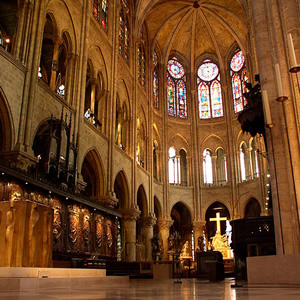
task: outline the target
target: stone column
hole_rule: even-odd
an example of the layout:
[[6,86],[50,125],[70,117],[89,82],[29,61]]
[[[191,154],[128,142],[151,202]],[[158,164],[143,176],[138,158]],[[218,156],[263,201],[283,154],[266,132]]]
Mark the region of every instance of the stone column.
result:
[[58,61],[59,47],[61,43],[61,40],[58,38],[57,38],[53,41],[54,43],[53,56],[52,60],[52,64],[51,77],[49,85],[52,90],[55,90],[56,88],[56,83],[58,67]]
[[187,155],[187,179],[186,177],[187,186],[191,186],[192,170],[192,157],[191,155]]
[[175,175],[177,178],[177,184],[180,184],[181,182],[181,166],[180,159],[180,155],[178,155],[180,154],[176,155],[176,159],[175,163],[177,167],[177,170],[175,167],[176,172],[177,171]]
[[213,175],[213,185],[217,185],[218,184],[217,175],[217,164],[216,166],[217,157],[218,156],[214,155],[212,157],[212,167],[213,171],[212,169]]
[[149,216],[144,218],[143,221],[143,233],[145,240],[145,249],[146,247],[145,257],[146,261],[151,261],[153,260],[152,255],[152,246],[153,232],[153,228],[156,223],[157,220],[154,214],[149,214]]
[[34,5],[33,4],[30,0],[27,0],[20,4],[20,14],[18,20],[18,26],[16,35],[16,39],[14,49],[14,54],[16,58],[21,60],[20,61],[24,64],[26,64],[26,58],[28,50],[28,46],[30,42],[30,27],[32,26],[33,10]]
[[73,53],[69,53],[67,56],[67,60],[68,60],[66,77],[65,86],[65,98],[66,102],[70,105],[72,105],[72,98],[73,89],[74,75],[75,69],[74,71],[75,61],[75,56]]
[[174,221],[170,219],[166,220],[160,220],[158,223],[159,231],[162,239],[163,245],[163,260],[167,261],[168,259],[168,254],[167,254],[169,246],[168,241],[169,236],[170,234],[169,230],[172,225]]
[[140,215],[140,211],[137,208],[133,207],[134,208],[127,209],[122,211],[122,215],[125,234],[125,260],[129,262],[137,261],[136,260],[136,222]]
[[249,160],[249,167],[250,179],[254,179],[254,172],[252,158],[252,147],[248,147],[247,149]]
[[[95,114],[95,100],[96,86],[96,82],[97,84],[96,78],[93,78],[91,81],[91,103],[90,108],[92,113]],[[90,118],[91,122],[93,122],[93,118]]]
[[[297,213],[297,197],[299,197],[299,140],[297,136],[297,126],[295,120],[295,109],[293,105],[293,96],[290,89],[291,83],[289,76],[287,62],[288,52],[281,17],[282,12],[287,12],[284,8],[292,6],[294,1],[285,1],[285,7],[279,6],[279,2],[274,0],[264,1],[261,0],[251,1],[252,15],[258,65],[262,90],[267,90],[272,119],[275,126],[271,129],[266,129],[268,156],[270,165],[274,223],[275,227],[276,249],[277,255],[284,254],[294,254],[300,252],[300,243],[299,216]],[[284,93],[289,99],[282,104],[276,101],[278,96],[274,64],[279,62]],[[298,9],[300,8],[290,10],[289,13]],[[285,19],[288,20],[287,14]]]

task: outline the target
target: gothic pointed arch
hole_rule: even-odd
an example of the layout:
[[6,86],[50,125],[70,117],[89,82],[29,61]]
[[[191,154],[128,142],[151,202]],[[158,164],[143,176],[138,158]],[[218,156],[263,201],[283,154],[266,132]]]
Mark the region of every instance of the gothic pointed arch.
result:
[[157,220],[156,224],[154,225],[153,232],[153,236],[156,237],[160,238],[159,233],[159,221],[163,220],[162,219],[162,208],[159,200],[155,194],[154,199],[154,213]]
[[19,18],[18,9],[19,3],[17,3],[21,1],[13,0],[9,0],[11,1],[1,1],[0,4],[0,46],[4,47],[5,51],[11,52],[15,45],[16,32],[18,24],[18,16]]
[[9,108],[7,100],[3,91],[1,87],[0,88],[0,152],[5,151],[7,151],[11,149],[13,140],[14,140],[14,134],[10,109]]
[[7,151],[11,149],[13,140],[14,140],[14,133],[12,119],[10,109],[8,105],[8,102],[3,91],[1,87],[0,88],[0,139],[0,152],[5,151]]
[[85,196],[86,196],[95,201],[99,201],[104,194],[104,188],[105,184],[104,181],[104,177],[102,163],[100,157],[98,153],[94,148],[86,154],[82,165],[81,172],[84,182],[87,184],[84,192]]
[[171,217],[174,222],[170,229],[170,234],[177,232],[180,234],[181,238],[181,245],[183,245],[187,240],[189,243],[189,245],[192,245],[192,236],[191,234],[193,226],[192,225],[192,215],[189,207],[184,203],[180,201],[181,202],[178,202],[172,207],[171,212]]
[[251,197],[248,201],[245,207],[244,213],[244,217],[246,218],[251,217],[259,217],[261,214],[261,207],[257,199],[253,197]]
[[187,118],[187,107],[186,84],[186,77],[184,68],[182,64],[178,60],[175,56],[168,61],[167,66],[167,105],[168,115],[174,117],[178,116],[180,118]]
[[122,170],[117,173],[117,174],[114,181],[114,192],[118,201],[118,203],[117,208],[121,210],[127,208],[129,208],[129,193],[128,182],[126,178],[125,174],[123,170]]
[[[219,223],[221,232],[220,233],[221,235],[225,234],[226,230],[226,226],[225,218],[227,219],[226,220],[230,220],[230,213],[228,209],[222,202],[217,201],[213,203],[207,208],[205,215],[206,227],[207,236],[208,242],[216,234],[218,227],[218,221]],[[215,219],[219,217],[225,220],[216,221],[217,220],[212,220],[210,219]]]
[[140,214],[138,219],[136,223],[136,230],[137,252],[137,261],[141,261],[145,260],[146,254],[146,234],[145,230],[146,226],[147,226],[145,222],[148,215],[148,206],[146,193],[143,185],[141,184],[138,189],[137,194],[137,204],[140,211]]
[[38,77],[48,85],[50,85],[50,83],[52,67],[54,51],[54,42],[58,37],[58,31],[56,22],[55,18],[52,13],[47,13],[46,16],[44,25],[43,40],[41,53],[40,64],[39,70]]

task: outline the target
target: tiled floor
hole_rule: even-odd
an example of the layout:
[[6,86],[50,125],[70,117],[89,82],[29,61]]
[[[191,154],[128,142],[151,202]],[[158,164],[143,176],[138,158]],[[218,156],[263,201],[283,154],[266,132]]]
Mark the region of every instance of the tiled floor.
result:
[[53,299],[66,300],[85,300],[108,299],[112,300],[117,299],[141,300],[150,299],[169,299],[192,300],[198,299],[209,300],[225,299],[242,300],[265,300],[269,299],[276,300],[300,300],[300,286],[279,285],[270,286],[249,286],[245,285],[238,287],[234,287],[235,283],[234,279],[226,279],[220,282],[210,282],[205,280],[191,279],[182,279],[182,283],[174,283],[174,280],[159,281],[155,280],[131,280],[128,282],[106,284],[101,286],[92,285],[71,287],[48,288],[31,291],[24,291],[20,292],[12,291],[0,291],[0,299],[11,300],[49,300]]

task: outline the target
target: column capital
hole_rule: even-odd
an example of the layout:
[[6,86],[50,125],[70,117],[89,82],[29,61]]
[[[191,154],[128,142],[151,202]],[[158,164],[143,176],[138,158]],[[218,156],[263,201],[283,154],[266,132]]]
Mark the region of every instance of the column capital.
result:
[[61,38],[57,36],[58,37],[53,37],[52,40],[54,44],[54,46],[60,46],[58,45],[62,44],[62,39]]
[[91,78],[90,80],[90,84],[93,86],[97,85],[97,79],[95,78]]
[[138,208],[137,206],[133,206],[133,207],[121,210],[122,214],[122,218],[125,220],[130,221],[136,221],[140,216],[141,212]]
[[150,213],[152,214],[150,214],[146,217],[143,218],[142,222],[144,226],[153,227],[154,227],[157,221],[157,219],[154,214]]
[[200,220],[202,221],[194,221],[193,223],[193,227],[194,231],[199,230],[197,231],[202,230],[204,229],[202,228],[206,226],[206,221],[204,220]]
[[173,225],[174,221],[171,219],[166,219],[162,220],[158,220],[157,224],[158,224],[160,230],[163,229],[168,229]]
[[105,196],[101,197],[100,202],[106,206],[108,206],[112,208],[116,207],[118,203],[118,198],[117,200],[116,195],[113,191],[109,191]]

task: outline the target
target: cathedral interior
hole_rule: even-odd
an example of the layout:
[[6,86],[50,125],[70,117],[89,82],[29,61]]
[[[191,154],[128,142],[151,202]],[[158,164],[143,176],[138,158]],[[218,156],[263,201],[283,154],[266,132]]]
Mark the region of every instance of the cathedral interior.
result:
[[[0,256],[0,267],[77,267],[83,259],[111,264],[115,262],[142,263],[168,262],[178,252],[196,268],[198,252],[220,251],[228,267],[243,272],[245,267],[238,266],[241,261],[245,264],[265,256],[266,269],[271,271],[274,256],[279,263],[300,266],[300,161],[299,157],[300,87],[298,77],[300,57],[300,5],[298,0],[196,0],[0,0],[0,244],[4,254]],[[245,245],[239,258],[239,238]]]

